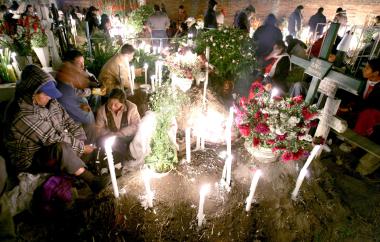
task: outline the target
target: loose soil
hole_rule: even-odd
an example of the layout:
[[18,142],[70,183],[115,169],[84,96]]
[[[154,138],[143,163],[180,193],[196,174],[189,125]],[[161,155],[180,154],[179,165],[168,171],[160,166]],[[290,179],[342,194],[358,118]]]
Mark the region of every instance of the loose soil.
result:
[[[264,164],[254,160],[244,148],[242,140],[237,140],[233,147],[233,180],[231,192],[227,192],[219,187],[224,161],[218,155],[225,147],[206,143],[206,150],[193,152],[191,164],[183,163],[163,177],[151,179],[151,186],[155,193],[154,208],[145,210],[141,205],[141,197],[145,192],[141,171],[131,171],[118,179],[119,187],[127,191],[118,199],[114,198],[111,186],[105,190],[84,207],[77,207],[56,220],[43,220],[28,213],[21,214],[16,218],[19,241],[376,241],[379,237],[379,210],[377,206],[379,200],[379,186],[375,183],[370,183],[365,179],[346,174],[350,170],[335,165],[336,149],[331,153],[325,153],[321,159],[313,161],[309,173],[302,186],[297,200],[293,202],[290,195],[295,185],[296,178],[304,161],[284,163],[280,162]],[[211,184],[211,190],[205,201],[205,214],[206,222],[201,228],[197,226],[197,214],[200,186],[206,183]],[[258,167],[263,173],[258,185],[255,196],[256,201],[249,212],[244,211],[252,175]],[[352,158],[339,154],[339,158],[348,160]]]

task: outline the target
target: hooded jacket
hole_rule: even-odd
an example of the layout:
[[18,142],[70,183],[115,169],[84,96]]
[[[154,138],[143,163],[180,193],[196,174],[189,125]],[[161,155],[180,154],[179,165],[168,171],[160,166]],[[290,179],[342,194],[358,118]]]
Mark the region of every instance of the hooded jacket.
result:
[[23,70],[20,82],[16,84],[16,89],[15,96],[6,112],[6,118],[8,126],[5,129],[5,143],[12,163],[17,173],[27,171],[31,167],[35,153],[45,146],[48,146],[56,143],[63,142],[71,144],[73,150],[80,154],[83,153],[85,136],[84,130],[77,124],[70,117],[57,100],[53,99],[44,107],[38,105],[33,103],[33,97],[38,91],[42,85],[50,81],[56,83],[53,77],[35,65],[29,65]]

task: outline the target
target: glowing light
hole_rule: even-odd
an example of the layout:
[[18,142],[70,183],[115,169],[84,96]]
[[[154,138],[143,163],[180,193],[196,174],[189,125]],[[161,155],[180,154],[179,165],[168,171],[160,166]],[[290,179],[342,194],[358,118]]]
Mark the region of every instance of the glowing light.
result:
[[245,209],[247,212],[250,211],[251,206],[252,202],[259,179],[260,178],[262,174],[261,170],[257,170],[254,175],[251,182],[250,191],[249,195],[246,200],[246,207]]
[[105,150],[107,158],[107,160],[111,177],[112,185],[114,193],[114,195],[117,199],[119,196],[119,192],[116,177],[114,164],[114,160],[112,152],[112,147],[115,141],[116,137],[114,136],[111,137],[106,139],[105,144]]
[[205,184],[204,186],[203,184],[200,190],[200,196],[198,212],[197,216],[198,220],[198,225],[199,227],[202,226],[204,218],[205,218],[204,211],[204,206],[205,198],[208,193],[210,189],[210,184]]

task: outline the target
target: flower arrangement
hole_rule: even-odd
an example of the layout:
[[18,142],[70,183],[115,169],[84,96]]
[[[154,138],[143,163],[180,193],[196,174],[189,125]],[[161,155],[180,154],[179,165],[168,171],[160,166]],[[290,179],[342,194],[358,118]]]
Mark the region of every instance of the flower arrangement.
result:
[[0,83],[13,82],[15,82],[17,79],[14,72],[13,68],[11,64],[11,53],[8,48],[4,48],[6,49],[0,49]]
[[174,121],[182,106],[186,103],[187,97],[184,93],[176,89],[173,89],[169,84],[164,84],[156,90],[156,91],[150,98],[150,109],[156,113],[157,117],[157,121],[156,128],[151,141],[151,153],[145,158],[145,162],[149,167],[157,172],[165,172],[171,170],[178,161],[176,148],[174,144],[170,139],[168,132],[172,126]]
[[220,77],[227,79],[234,78],[239,74],[250,72],[256,67],[256,61],[254,53],[255,49],[247,34],[242,30],[231,28],[223,28],[219,30],[215,29],[200,33],[195,40],[196,50],[198,54],[205,52],[206,47],[210,47],[210,63],[216,67],[216,74]]
[[129,31],[127,32],[132,32],[127,36],[135,35],[141,32],[143,29],[144,22],[154,13],[154,10],[152,6],[148,5],[143,5],[130,13],[127,23],[127,28]]
[[168,56],[165,61],[165,63],[169,70],[171,74],[173,74],[180,78],[185,78],[193,80],[196,77],[201,73],[204,66],[205,61],[203,57],[198,55],[194,53],[188,48],[183,48],[176,52]]
[[307,152],[311,149],[312,136],[308,134],[309,129],[318,123],[314,120],[318,114],[316,106],[307,106],[304,102],[301,96],[291,98],[271,97],[271,94],[265,91],[263,85],[259,83],[254,83],[251,87],[250,93],[248,98],[244,97],[242,98],[236,108],[236,124],[241,134],[246,140],[250,147],[257,148],[269,148],[275,154],[281,155],[282,161],[286,162],[292,160],[298,160]]
[[41,32],[36,32],[31,35],[31,46],[35,48],[40,48],[47,47],[48,45],[48,38],[45,32],[39,31]]

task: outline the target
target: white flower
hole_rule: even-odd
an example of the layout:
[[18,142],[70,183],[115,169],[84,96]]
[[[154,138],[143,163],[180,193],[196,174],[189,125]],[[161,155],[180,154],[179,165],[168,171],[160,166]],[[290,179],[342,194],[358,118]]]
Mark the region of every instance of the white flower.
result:
[[213,46],[216,46],[215,42],[214,44],[213,42]]
[[275,133],[278,135],[283,135],[287,132],[282,128],[276,128]]
[[288,123],[291,127],[293,127],[297,125],[300,121],[300,119],[294,116],[293,116],[289,118]]
[[304,140],[310,142],[312,142],[312,138],[313,139],[311,135],[309,134],[302,136],[299,137],[300,140]]

